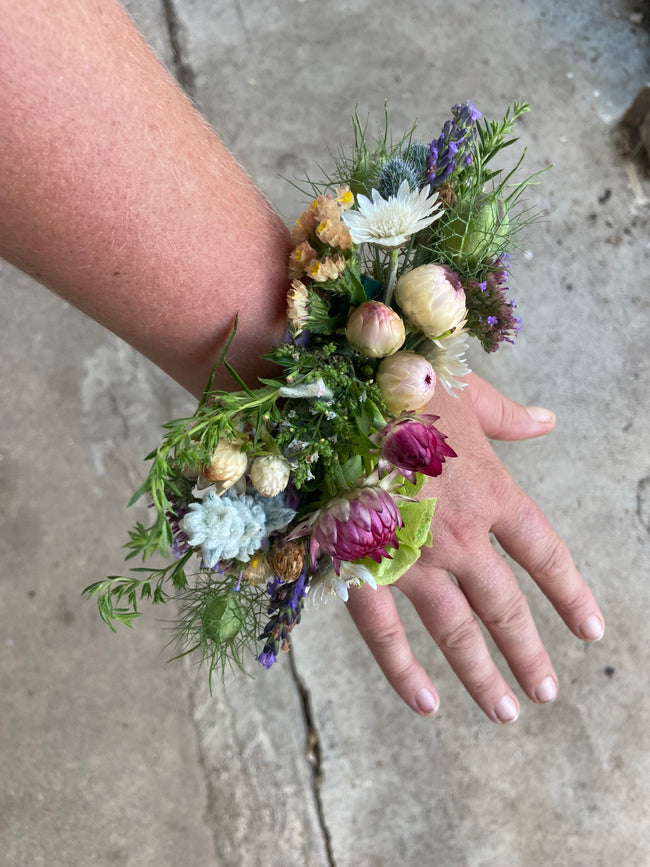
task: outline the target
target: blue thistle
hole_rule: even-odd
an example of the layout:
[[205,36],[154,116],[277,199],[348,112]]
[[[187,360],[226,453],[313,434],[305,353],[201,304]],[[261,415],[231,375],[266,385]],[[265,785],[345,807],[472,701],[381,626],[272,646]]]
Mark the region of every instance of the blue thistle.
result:
[[439,138],[430,143],[427,165],[427,179],[430,185],[434,188],[441,186],[457,169],[467,165],[472,161],[471,146],[476,135],[476,123],[482,116],[481,112],[476,109],[469,101],[463,104],[456,104],[451,109],[453,117],[444,124],[443,131]]
[[406,160],[400,157],[392,157],[383,167],[377,183],[377,190],[385,200],[396,195],[403,181],[407,180],[411,191],[419,189],[421,185],[422,177],[422,173],[412,164]]
[[265,642],[262,652],[257,656],[257,660],[268,670],[277,660],[280,650],[288,650],[288,636],[295,625],[299,623],[307,589],[307,572],[303,571],[295,582],[288,583],[277,579],[269,583],[266,589],[270,599],[267,613],[271,616],[259,638]]

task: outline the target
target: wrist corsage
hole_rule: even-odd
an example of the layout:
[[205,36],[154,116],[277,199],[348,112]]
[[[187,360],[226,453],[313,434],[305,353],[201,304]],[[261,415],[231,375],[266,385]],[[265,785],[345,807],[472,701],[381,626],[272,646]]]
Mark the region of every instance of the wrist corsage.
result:
[[[393,144],[387,126],[377,140],[369,142],[366,128],[355,117],[353,148],[334,155],[334,170],[322,183],[307,181],[311,202],[292,228],[286,339],[264,357],[277,365],[277,376],[249,389],[226,359],[236,325],[193,416],[168,423],[161,445],[147,457],[151,470],[131,502],[148,495],[155,518],[148,528],[138,522],[130,533],[128,558],[174,553],[170,565],[135,567],[129,577],[114,576],[86,587],[106,624],[133,622],[142,599],[158,604],[177,599],[174,636],[179,656],[196,650],[212,672],[232,663],[241,668],[249,651],[266,669],[274,665],[300,618],[306,599],[348,598],[349,587],[393,583],[418,560],[422,546],[431,546],[435,498],[417,498],[426,477],[437,477],[456,453],[427,407],[437,386],[452,394],[465,386],[467,338],[476,337],[488,353],[513,340],[521,328],[514,301],[508,298],[509,256],[516,233],[532,219],[520,200],[532,177],[514,180],[521,159],[509,170],[494,167],[492,159],[513,141],[514,122],[529,106],[516,102],[501,122],[486,121],[471,103],[455,106],[438,139],[420,144],[413,130]],[[214,389],[214,372],[222,365],[232,377],[236,391]]]

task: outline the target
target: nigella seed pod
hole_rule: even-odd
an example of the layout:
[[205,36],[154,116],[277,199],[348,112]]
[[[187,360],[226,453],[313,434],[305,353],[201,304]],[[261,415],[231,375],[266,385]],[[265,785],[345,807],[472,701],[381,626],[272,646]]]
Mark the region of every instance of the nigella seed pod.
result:
[[442,229],[441,245],[452,257],[454,263],[459,265],[468,264],[473,266],[495,258],[508,247],[509,219],[507,208],[501,200],[492,194],[484,197],[470,207],[460,207],[455,217],[448,222]]
[[201,622],[205,636],[218,644],[231,643],[242,628],[245,615],[240,601],[233,592],[226,595],[211,596],[206,602],[201,611]]
[[220,483],[223,492],[238,482],[246,472],[248,465],[248,456],[241,450],[242,443],[237,440],[232,441],[220,440],[211,457],[210,464],[203,468],[202,474],[207,481]]
[[405,329],[403,321],[396,311],[381,302],[373,301],[368,301],[353,310],[349,317],[345,332],[347,340],[354,349],[364,355],[377,358],[392,355],[402,346],[405,340]]
[[424,357],[414,352],[406,350],[396,353],[388,358],[383,359],[378,368],[376,380],[387,408],[394,416],[404,411],[417,412],[423,409],[433,397],[436,383],[436,375],[432,366]]
[[429,263],[404,273],[397,282],[395,289],[395,298],[406,317],[416,328],[429,337],[434,338],[459,330],[464,326],[467,314],[465,293],[458,277],[444,265]]
[[260,495],[268,498],[273,497],[286,489],[290,475],[290,466],[280,455],[265,455],[254,459],[250,472],[252,485]]

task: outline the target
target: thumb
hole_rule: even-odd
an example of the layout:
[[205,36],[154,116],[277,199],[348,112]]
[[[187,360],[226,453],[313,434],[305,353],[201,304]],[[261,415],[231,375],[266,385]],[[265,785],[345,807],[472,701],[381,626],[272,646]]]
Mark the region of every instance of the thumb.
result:
[[477,416],[485,434],[492,439],[505,440],[520,440],[538,437],[549,433],[555,425],[555,414],[550,410],[534,406],[525,406],[515,402],[504,396],[490,384],[471,372],[465,379]]

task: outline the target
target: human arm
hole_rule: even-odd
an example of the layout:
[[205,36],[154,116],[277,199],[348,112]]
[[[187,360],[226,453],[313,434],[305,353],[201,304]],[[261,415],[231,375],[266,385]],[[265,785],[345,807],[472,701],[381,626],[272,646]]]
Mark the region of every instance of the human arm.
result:
[[0,254],[133,345],[193,393],[199,395],[237,314],[239,318],[232,359],[242,374],[253,379],[260,371],[258,356],[282,336],[289,236],[283,223],[148,48],[120,4],[111,0],[36,0],[25,4],[0,1],[0,83],[3,122],[0,126]]

